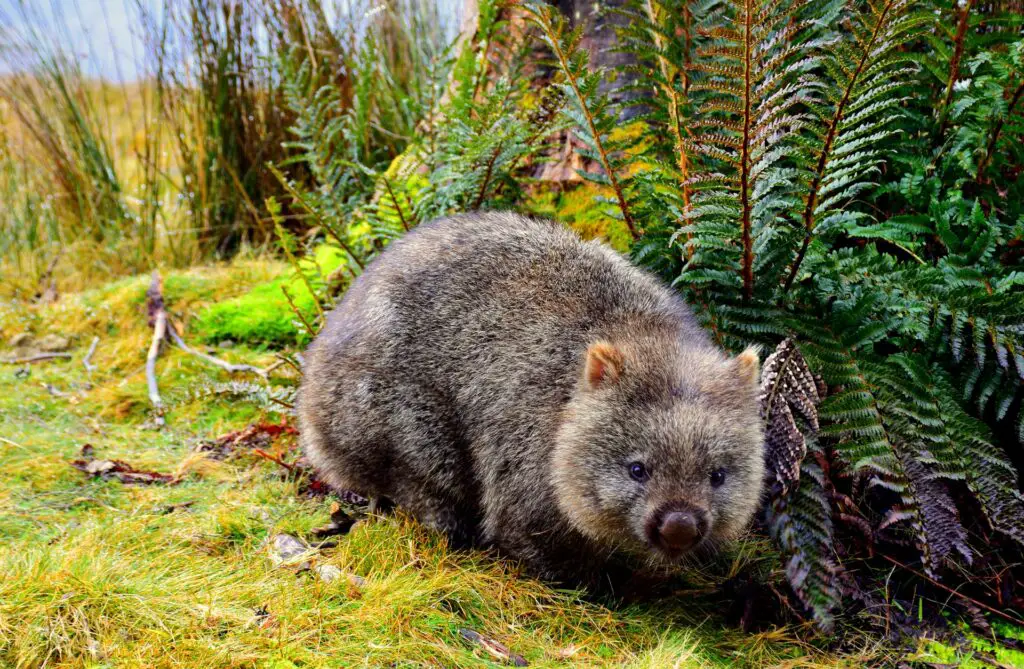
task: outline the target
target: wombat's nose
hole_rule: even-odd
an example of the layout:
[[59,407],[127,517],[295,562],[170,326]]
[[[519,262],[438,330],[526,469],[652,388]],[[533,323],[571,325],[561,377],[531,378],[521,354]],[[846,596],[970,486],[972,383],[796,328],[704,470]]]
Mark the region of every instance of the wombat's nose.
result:
[[658,534],[661,544],[671,552],[683,552],[688,550],[698,543],[706,530],[707,523],[704,512],[687,510],[673,510],[666,513],[662,518],[658,528]]

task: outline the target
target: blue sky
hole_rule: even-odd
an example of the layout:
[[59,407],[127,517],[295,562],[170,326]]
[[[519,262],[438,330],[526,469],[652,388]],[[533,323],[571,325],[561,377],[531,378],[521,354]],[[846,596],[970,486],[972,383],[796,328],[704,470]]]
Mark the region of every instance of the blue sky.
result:
[[[0,0],[0,73],[10,69],[10,60],[3,57],[4,30],[20,35],[28,25],[45,28],[42,36],[51,44],[58,44],[77,58],[87,74],[114,80],[133,80],[139,76],[138,65],[144,52],[140,34],[138,9],[140,5],[148,12],[158,12],[165,0]],[[367,0],[329,0],[324,3],[328,14],[338,16],[345,12],[331,11],[335,7]],[[436,0],[443,7],[448,7],[453,19],[461,5],[461,0]],[[237,0],[241,2],[259,2],[262,0]],[[457,28],[457,22],[453,21],[450,30]]]
[[[0,0],[0,22],[7,24],[0,27],[21,34],[28,23],[43,31],[39,35],[51,43],[59,44],[77,58],[87,73],[111,79],[134,79],[137,75],[136,64],[141,54],[141,44],[139,39],[136,0]],[[154,8],[159,4],[159,0],[142,0],[142,6]]]

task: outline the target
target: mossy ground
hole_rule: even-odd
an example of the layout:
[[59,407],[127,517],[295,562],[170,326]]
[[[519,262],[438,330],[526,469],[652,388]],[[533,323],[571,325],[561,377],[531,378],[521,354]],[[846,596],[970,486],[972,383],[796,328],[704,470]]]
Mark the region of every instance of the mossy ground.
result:
[[[401,515],[361,521],[333,547],[319,551],[312,559],[366,579],[323,582],[312,572],[274,566],[263,543],[278,532],[304,537],[328,520],[331,500],[299,495],[300,482],[278,465],[244,451],[222,462],[194,452],[195,443],[261,420],[278,421],[280,416],[238,401],[197,396],[194,390],[228,378],[227,374],[175,349],[165,349],[158,363],[160,387],[170,408],[163,430],[151,426],[143,367],[150,332],[146,324],[144,297],[149,277],[136,277],[61,299],[55,306],[0,308],[0,335],[59,333],[74,340],[73,359],[34,364],[27,375],[20,366],[0,365],[0,666],[162,667],[498,666],[494,658],[460,638],[459,629],[468,628],[504,643],[536,666],[851,666],[879,660],[877,647],[840,657],[821,650],[829,642],[799,629],[746,634],[726,623],[707,575],[694,572],[691,592],[668,600],[608,609],[522,576],[517,566],[478,552],[452,552],[440,537]],[[192,343],[198,340],[195,315],[248,295],[250,286],[287,280],[287,268],[279,263],[248,261],[236,265],[168,274],[163,287],[168,307]],[[126,460],[137,467],[180,475],[176,486],[135,486],[87,477],[69,465],[89,443],[98,458]],[[232,361],[268,364],[273,353],[243,345],[216,353]],[[739,546],[723,567],[727,574],[757,561],[758,545]],[[100,336],[91,375],[81,363],[92,336]],[[288,460],[294,445],[286,436],[273,447]],[[284,367],[278,383],[295,383]]]

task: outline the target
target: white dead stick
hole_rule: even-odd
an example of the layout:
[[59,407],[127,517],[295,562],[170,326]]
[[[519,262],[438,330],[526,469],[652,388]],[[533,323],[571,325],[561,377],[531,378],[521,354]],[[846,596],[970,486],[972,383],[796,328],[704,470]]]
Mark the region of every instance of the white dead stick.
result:
[[156,381],[155,372],[155,366],[156,360],[159,354],[160,344],[166,335],[167,325],[166,313],[161,310],[157,313],[154,328],[154,333],[147,357],[146,366],[146,370],[149,398],[151,402],[158,411],[163,408],[162,401]]
[[149,398],[154,407],[156,414],[155,421],[159,426],[164,424],[162,399],[160,395],[156,380],[156,361],[159,354],[161,342],[165,339],[167,330],[167,315],[164,307],[162,293],[162,281],[158,271],[154,271],[150,287],[147,291],[147,307],[154,330],[146,362],[146,373]]
[[233,364],[192,348],[188,346],[177,332],[175,327],[172,325],[168,328],[168,332],[173,342],[186,353],[196,356],[229,372],[234,373],[247,372],[254,373],[264,378],[268,377],[269,373],[284,363],[279,361],[272,365],[266,368],[261,368],[247,364]]
[[100,339],[98,336],[94,336],[89,349],[86,355],[83,359],[83,365],[88,373],[93,372],[98,366],[91,364],[91,359],[98,345]]

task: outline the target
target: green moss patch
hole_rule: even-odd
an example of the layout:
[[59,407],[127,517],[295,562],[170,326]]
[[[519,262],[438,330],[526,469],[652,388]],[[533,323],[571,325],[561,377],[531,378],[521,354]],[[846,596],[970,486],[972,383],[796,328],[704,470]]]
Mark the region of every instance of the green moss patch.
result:
[[[200,341],[213,344],[226,340],[257,346],[276,347],[307,344],[310,338],[285,295],[286,290],[301,316],[309,322],[313,321],[317,311],[315,299],[306,282],[293,272],[256,285],[238,297],[215,304],[200,312],[191,324],[190,329]],[[302,261],[302,267],[309,281],[315,286],[325,277],[339,268],[345,260],[341,252],[333,246],[322,245],[317,248],[314,259]]]

